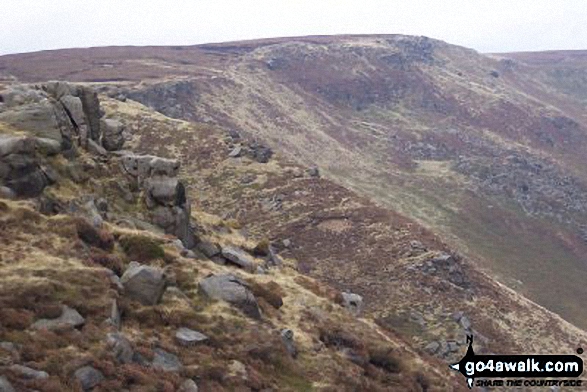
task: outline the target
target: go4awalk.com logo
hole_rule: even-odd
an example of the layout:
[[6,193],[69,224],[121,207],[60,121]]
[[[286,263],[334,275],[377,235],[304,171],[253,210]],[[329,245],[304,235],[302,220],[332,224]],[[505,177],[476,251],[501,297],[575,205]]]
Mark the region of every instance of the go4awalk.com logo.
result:
[[[582,380],[575,379],[583,373],[583,362],[581,358],[575,355],[476,355],[473,350],[473,336],[467,336],[468,347],[466,355],[457,363],[450,365],[450,368],[463,374],[466,378],[469,389],[474,386],[511,387],[579,387],[583,386]],[[583,354],[583,349],[577,349],[578,354]]]

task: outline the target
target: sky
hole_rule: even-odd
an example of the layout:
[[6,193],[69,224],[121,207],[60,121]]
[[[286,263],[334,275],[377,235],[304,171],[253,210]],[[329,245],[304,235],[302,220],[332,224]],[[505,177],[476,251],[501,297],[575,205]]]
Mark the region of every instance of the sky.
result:
[[0,55],[63,48],[120,45],[186,45],[274,37],[341,34],[399,34],[422,35],[475,49],[481,52],[495,52],[576,49],[587,49],[587,2],[583,0],[292,0],[193,0],[189,1],[113,0],[0,0]]

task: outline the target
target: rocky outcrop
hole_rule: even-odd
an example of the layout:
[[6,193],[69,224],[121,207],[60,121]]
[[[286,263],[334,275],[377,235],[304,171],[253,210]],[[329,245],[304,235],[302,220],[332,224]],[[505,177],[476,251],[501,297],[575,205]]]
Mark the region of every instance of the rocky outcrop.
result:
[[196,243],[194,232],[190,222],[191,212],[190,204],[183,184],[177,177],[180,166],[179,160],[166,159],[150,155],[136,155],[128,153],[121,158],[121,163],[124,170],[135,180],[138,187],[143,190],[145,204],[150,212],[151,222],[168,234],[172,234],[179,238],[187,249],[193,248]]
[[101,111],[98,96],[91,88],[62,82],[50,82],[40,86],[18,85],[12,86],[1,94],[4,102],[0,110],[0,123],[5,124],[8,135],[0,135],[0,184],[3,196],[28,198],[40,195],[45,187],[53,183],[56,179],[46,166],[44,157],[62,153],[71,158],[78,147],[86,149],[94,155],[106,156],[108,152],[122,148],[124,141],[122,135],[123,129],[122,124],[114,120],[104,120],[104,136],[101,130]]
[[237,307],[247,315],[253,318],[258,319],[262,316],[256,299],[246,283],[233,275],[227,274],[209,276],[200,282],[200,291],[206,296],[212,299],[216,299],[225,301]]

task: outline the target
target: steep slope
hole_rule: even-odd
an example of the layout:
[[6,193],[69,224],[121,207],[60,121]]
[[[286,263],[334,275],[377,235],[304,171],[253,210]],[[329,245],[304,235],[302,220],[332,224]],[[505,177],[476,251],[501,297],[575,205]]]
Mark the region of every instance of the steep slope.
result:
[[[585,119],[579,99],[539,73],[534,63],[488,56],[427,38],[395,36],[345,36],[271,40],[172,48],[100,48],[0,57],[0,70],[7,85],[14,78],[33,82],[59,78],[91,82],[112,100],[102,97],[107,116],[119,117],[134,134],[130,143],[134,151],[182,160],[182,177],[192,198],[193,210],[217,214],[259,241],[266,237],[285,257],[295,260],[298,269],[338,288],[364,295],[367,317],[388,331],[400,334],[409,346],[447,361],[459,357],[466,331],[474,331],[482,350],[494,352],[572,352],[586,341],[584,332],[559,318],[553,311],[579,327],[586,328],[585,295],[587,206],[585,202]],[[267,144],[277,153],[264,164],[258,158]],[[306,175],[306,168],[316,165],[323,178]]]
[[417,219],[509,286],[582,327],[586,327],[587,311],[582,303],[587,294],[586,277],[587,227],[585,157],[587,120],[580,94],[583,68],[580,53],[535,55],[541,62],[526,60],[533,55],[489,56],[427,38],[396,36],[342,36],[264,40],[190,47],[108,48],[47,52],[1,57],[0,70],[8,81],[13,77],[27,81],[57,78],[108,83],[104,90],[113,96],[123,93],[172,117],[215,124],[255,138],[305,166],[318,165],[324,175],[392,210]]
[[[21,391],[194,391],[196,380],[200,391],[260,390],[307,391],[373,390],[424,391],[464,390],[464,383],[439,360],[428,355],[398,333],[376,325],[370,315],[360,319],[362,298],[344,293],[298,272],[298,261],[271,242],[236,229],[238,222],[212,214],[215,210],[194,202],[194,209],[184,207],[192,195],[204,194],[222,200],[223,187],[202,186],[208,179],[207,169],[221,170],[226,162],[220,129],[173,120],[134,102],[124,103],[96,96],[90,88],[63,83],[51,83],[37,86],[12,85],[1,93],[5,100],[0,109],[0,276],[0,386]],[[186,232],[161,223],[161,215],[191,211],[187,224],[198,246],[186,240]],[[283,176],[288,166],[275,159],[257,171]],[[96,122],[92,115],[97,114],[100,126],[88,130],[85,126]],[[570,342],[584,339],[569,329]],[[112,144],[121,133],[125,141]],[[179,156],[185,163],[180,169]]]

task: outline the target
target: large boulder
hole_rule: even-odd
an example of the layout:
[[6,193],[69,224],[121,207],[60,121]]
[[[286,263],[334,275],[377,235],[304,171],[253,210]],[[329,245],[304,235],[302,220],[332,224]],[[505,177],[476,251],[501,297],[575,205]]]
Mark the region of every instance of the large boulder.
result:
[[123,124],[120,121],[111,119],[106,119],[101,121],[102,140],[101,141],[104,148],[109,151],[115,151],[120,150],[123,146],[125,141],[123,133],[125,129]]
[[149,266],[141,265],[133,261],[120,279],[125,291],[125,295],[132,299],[136,300],[145,305],[156,305],[160,300],[164,292],[166,283],[164,274],[161,269]]
[[200,291],[206,296],[212,299],[222,300],[227,302],[238,308],[250,317],[257,319],[261,319],[261,313],[256,299],[246,283],[233,275],[227,274],[209,276],[202,280],[199,285]]
[[196,242],[194,233],[190,224],[190,207],[188,203],[183,207],[174,207],[158,206],[152,211],[151,220],[153,224],[164,230],[165,233],[174,235],[181,240],[185,248],[190,249],[194,247]]

